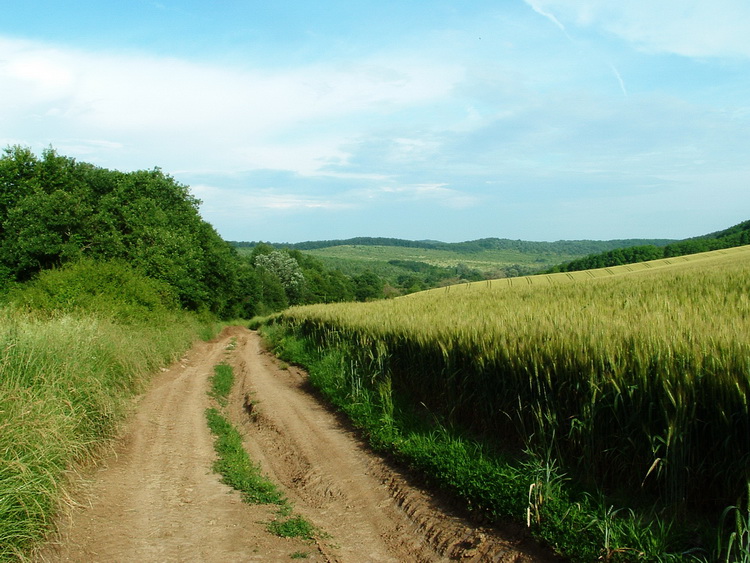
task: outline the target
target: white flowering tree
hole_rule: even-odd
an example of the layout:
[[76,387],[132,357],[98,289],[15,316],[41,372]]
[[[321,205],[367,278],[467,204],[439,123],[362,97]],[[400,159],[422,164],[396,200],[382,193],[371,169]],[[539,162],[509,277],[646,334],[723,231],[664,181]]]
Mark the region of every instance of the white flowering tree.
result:
[[298,303],[302,295],[305,282],[305,278],[301,269],[297,261],[284,251],[275,250],[266,254],[260,254],[255,257],[255,266],[277,277],[285,292],[290,304],[294,304]]

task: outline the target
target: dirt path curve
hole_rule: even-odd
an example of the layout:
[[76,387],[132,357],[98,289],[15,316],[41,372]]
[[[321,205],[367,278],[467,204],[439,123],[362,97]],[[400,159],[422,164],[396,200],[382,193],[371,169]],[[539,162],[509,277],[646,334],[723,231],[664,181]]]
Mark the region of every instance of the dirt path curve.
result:
[[[198,343],[186,357],[158,376],[142,399],[114,456],[92,475],[76,500],[78,504],[60,525],[59,537],[39,554],[38,561],[131,562],[203,561],[208,562],[260,561],[290,561],[294,555],[307,561],[352,562],[514,561],[555,561],[550,556],[519,538],[502,537],[497,531],[476,528],[443,510],[432,496],[408,484],[407,479],[367,450],[336,416],[321,405],[309,391],[303,374],[295,368],[280,369],[276,360],[263,351],[258,335],[245,329],[233,326],[211,343]],[[331,536],[315,543],[274,537],[264,527],[273,517],[272,507],[247,505],[212,472],[213,446],[203,411],[212,403],[207,395],[209,375],[222,360],[234,365],[236,380],[228,415],[246,436],[246,446],[251,456],[284,490],[298,512]]]

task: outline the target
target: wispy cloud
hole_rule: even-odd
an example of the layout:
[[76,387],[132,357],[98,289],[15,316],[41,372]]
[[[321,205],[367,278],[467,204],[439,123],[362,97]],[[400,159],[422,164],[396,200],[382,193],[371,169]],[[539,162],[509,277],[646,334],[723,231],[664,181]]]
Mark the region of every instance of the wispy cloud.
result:
[[212,215],[220,214],[225,216],[242,217],[249,219],[268,212],[296,213],[312,210],[347,210],[356,206],[353,202],[339,199],[332,196],[318,196],[287,192],[283,189],[266,188],[262,189],[247,189],[240,192],[234,190],[206,184],[191,185],[191,192],[202,201],[203,210]]
[[698,0],[662,0],[655,2],[648,0],[629,0],[625,2],[613,2],[606,0],[526,0],[537,12],[550,18],[552,10],[562,19],[584,27],[596,26],[621,37],[648,51],[667,52],[690,57],[750,57],[750,4],[742,0],[716,0],[709,2]]
[[523,0],[528,5],[537,13],[542,16],[546,18],[558,27],[562,31],[567,34],[565,27],[551,12],[544,9],[541,4],[538,0]]
[[432,203],[444,207],[456,209],[463,209],[475,206],[481,201],[477,196],[454,189],[446,187],[447,184],[396,184],[363,189],[353,191],[350,195],[359,200],[380,201],[392,203],[405,202],[415,202]]
[[616,67],[612,64],[610,64],[610,68],[611,68],[619,84],[621,90],[623,94],[627,99],[628,93],[623,79],[620,73]]

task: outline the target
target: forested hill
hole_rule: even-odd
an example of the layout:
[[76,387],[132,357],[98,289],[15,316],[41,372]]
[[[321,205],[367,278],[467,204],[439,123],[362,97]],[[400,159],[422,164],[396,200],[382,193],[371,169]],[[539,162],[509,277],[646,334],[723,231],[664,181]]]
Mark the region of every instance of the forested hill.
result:
[[[602,241],[590,240],[562,240],[554,242],[544,242],[517,240],[501,238],[486,238],[456,243],[449,243],[437,241],[416,241],[394,238],[372,237],[356,237],[348,239],[299,242],[294,244],[278,243],[269,243],[278,248],[291,248],[297,250],[312,250],[340,246],[387,246],[441,250],[446,250],[468,254],[491,250],[513,250],[524,253],[533,254],[548,253],[569,255],[574,254],[582,255],[602,252],[625,247],[651,245],[661,247],[676,241],[669,239],[631,239]],[[230,242],[235,247],[254,247],[257,242]]]
[[750,221],[745,221],[727,229],[713,233],[678,241],[665,245],[642,245],[616,249],[587,256],[552,268],[549,272],[568,272],[607,267],[685,255],[714,250],[750,244]]

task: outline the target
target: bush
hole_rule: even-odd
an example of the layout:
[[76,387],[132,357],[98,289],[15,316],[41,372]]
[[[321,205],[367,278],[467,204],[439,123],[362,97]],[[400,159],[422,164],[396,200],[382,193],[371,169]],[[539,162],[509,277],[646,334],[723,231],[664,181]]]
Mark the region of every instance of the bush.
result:
[[57,269],[41,272],[35,280],[11,291],[10,300],[29,310],[66,313],[83,312],[94,313],[121,322],[140,322],[177,311],[179,304],[173,290],[167,284],[147,277],[121,261],[96,262],[90,259],[83,259]]

